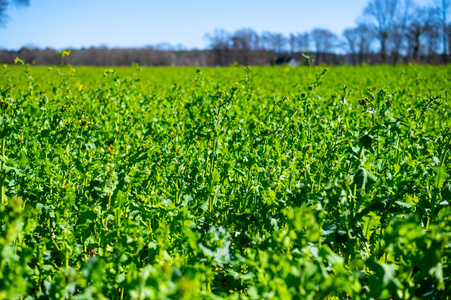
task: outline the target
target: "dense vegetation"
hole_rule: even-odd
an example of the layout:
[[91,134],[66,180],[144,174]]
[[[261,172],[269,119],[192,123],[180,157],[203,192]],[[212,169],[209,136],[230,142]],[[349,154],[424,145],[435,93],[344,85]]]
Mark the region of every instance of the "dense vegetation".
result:
[[451,130],[450,103],[451,69],[447,67],[408,66],[338,67],[327,70],[323,67],[193,68],[94,68],[5,66],[0,79],[1,198],[0,211],[0,299],[176,299],[180,298],[283,299],[375,299],[444,299],[451,295],[451,180]]

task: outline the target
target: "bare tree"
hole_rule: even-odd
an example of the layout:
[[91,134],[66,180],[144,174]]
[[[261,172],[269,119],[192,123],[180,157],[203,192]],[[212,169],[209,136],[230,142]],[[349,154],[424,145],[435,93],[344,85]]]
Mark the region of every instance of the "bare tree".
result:
[[308,49],[309,45],[310,37],[309,33],[305,32],[305,33],[302,34],[302,33],[297,34],[296,39],[297,47],[299,52],[303,52],[306,46]]
[[29,5],[29,0],[0,0],[0,26],[4,26],[6,21],[6,15],[5,13],[9,5],[13,4],[18,5]]
[[388,40],[392,37],[398,10],[399,0],[371,0],[367,5],[364,10],[363,15],[366,24],[370,29],[378,40],[380,44],[380,53],[382,62],[385,63],[387,58],[387,44]]
[[273,51],[277,53],[280,53],[285,51],[288,40],[287,39],[283,34],[279,33],[274,33],[266,31],[262,33],[262,38],[263,46],[266,50]]
[[347,45],[347,50],[351,55],[351,60],[352,64],[356,64],[358,62],[356,61],[357,51],[358,37],[357,28],[347,28],[349,29],[345,29],[343,33],[343,37],[345,38]]
[[291,33],[290,34],[288,40],[288,41],[290,48],[290,53],[293,54],[296,52],[297,48],[297,38],[295,34]]
[[426,29],[424,37],[421,39],[423,40],[422,45],[420,49],[422,55],[428,58],[429,62],[433,62],[433,57],[437,55],[439,51],[440,45],[440,38],[441,38],[439,25],[435,22],[433,25],[427,28]]
[[294,34],[295,33],[290,33],[288,40],[289,45],[291,54],[292,54],[305,51],[304,50],[304,46],[308,48],[309,44],[309,34],[307,33],[303,33],[305,34],[300,33]]
[[447,28],[449,29],[447,29],[448,31],[448,49],[451,49],[451,23],[450,23]]
[[421,50],[425,48],[425,45],[431,44],[427,42],[428,35],[432,34],[433,32],[437,32],[437,28],[436,23],[434,19],[434,12],[430,8],[424,7],[416,7],[407,26],[407,31],[406,35],[407,41],[407,54],[414,62],[419,62],[419,57]]
[[284,52],[285,48],[286,48],[287,40],[285,36],[283,34],[279,33],[272,33],[270,37],[271,37],[271,40],[272,48],[276,53],[280,53]]
[[446,65],[448,62],[448,16],[450,12],[451,8],[451,0],[435,0],[434,3],[436,8],[437,20],[441,28],[441,32],[443,52],[443,61]]
[[287,38],[282,34],[281,33],[277,33],[273,35],[274,41],[274,43],[276,50],[277,53],[281,53],[285,51],[286,49],[287,42]]
[[256,32],[253,29],[249,28],[245,28],[237,30],[232,37],[234,45],[235,46],[241,49],[253,50],[257,50],[259,47],[260,42],[260,38]]
[[316,53],[316,60],[319,64],[320,62],[321,54],[323,54],[323,57],[325,52],[332,52],[336,46],[338,41],[338,39],[336,35],[332,32],[327,29],[325,29],[317,28],[312,31],[311,36],[313,42],[315,47]]
[[400,60],[401,54],[405,50],[407,50],[407,38],[409,23],[413,21],[415,17],[416,4],[411,0],[398,0],[398,7],[392,27],[391,33],[388,39],[389,51],[392,55],[393,63],[396,63]]
[[250,56],[251,51],[257,50],[259,46],[259,41],[260,39],[257,33],[253,30],[249,28],[245,28],[237,31],[231,36],[232,45],[232,49],[236,52],[236,56],[235,60],[241,64],[247,65],[251,64],[251,54]]
[[208,40],[210,44],[209,46],[213,51],[215,53],[214,64],[219,65],[226,65],[229,61],[228,57],[230,48],[231,47],[230,42],[230,34],[223,29],[215,29],[215,31],[211,34],[208,33],[203,37]]
[[271,51],[274,51],[272,41],[272,33],[268,31],[264,31],[261,36],[261,44],[263,49]]
[[354,28],[347,29],[342,33],[345,39],[347,44],[347,50],[351,55],[353,64],[362,64],[364,60],[364,56],[370,52],[373,37],[371,32],[365,24],[360,24]]

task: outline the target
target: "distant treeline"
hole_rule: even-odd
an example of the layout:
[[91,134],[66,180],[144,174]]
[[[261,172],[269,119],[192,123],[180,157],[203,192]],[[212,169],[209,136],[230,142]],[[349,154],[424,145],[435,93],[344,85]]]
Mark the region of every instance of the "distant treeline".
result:
[[[307,65],[308,61],[304,56],[306,51],[292,52],[280,52],[263,49],[258,50],[236,49],[190,50],[158,50],[151,48],[139,49],[124,49],[90,48],[88,49],[72,50],[69,56],[65,57],[64,62],[71,65],[114,66],[129,66],[137,63],[144,66],[223,66],[235,64],[246,65],[278,65],[282,64]],[[52,49],[31,49],[23,48],[18,51],[0,51],[0,63],[13,64],[16,57],[20,58],[26,63],[38,65],[61,65],[61,58],[57,51]],[[352,54],[353,53],[340,54],[325,52],[314,52],[309,54],[316,64],[342,65],[347,64],[374,64],[382,62],[380,54],[376,53]],[[438,64],[442,62],[442,56],[438,53],[420,56],[414,62],[421,63]],[[414,61],[411,57],[400,55],[397,59],[397,63],[405,63]],[[390,55],[387,60],[394,61]]]
[[[278,52],[264,49],[260,50],[231,49],[197,50],[159,50],[148,47],[144,49],[121,49],[93,48],[77,50],[71,50],[70,55],[65,58],[64,62],[71,65],[116,66],[126,66],[137,63],[143,66],[222,66],[234,64],[249,65],[265,65],[289,63],[292,57],[297,64],[308,64],[307,60],[303,57],[301,52],[293,53]],[[22,48],[18,51],[0,51],[0,62],[3,63],[13,64],[16,57],[20,58],[26,63],[40,65],[57,65],[61,64],[61,58],[57,51],[50,49],[43,50]],[[313,59],[317,56],[318,58],[317,62],[337,65],[340,64],[353,63],[352,55],[338,55],[334,53],[319,53],[315,54],[311,54]],[[369,62],[375,61],[376,57],[373,53],[364,57]]]
[[[223,66],[237,63],[243,65],[266,65],[288,63],[294,65],[307,64],[306,49],[310,49],[310,59],[317,64],[325,63],[333,65],[342,64],[395,64],[411,62],[433,64],[446,63],[450,62],[451,34],[450,14],[451,10],[451,0],[434,0],[431,6],[420,6],[412,0],[373,0],[368,2],[355,27],[347,29],[339,36],[327,29],[317,28],[309,32],[284,34],[266,31],[259,33],[249,28],[244,28],[231,33],[219,28],[205,35],[209,43],[208,50],[185,50],[165,44],[159,46],[133,49],[109,49],[105,47],[74,50],[64,61],[73,65],[121,66],[137,63],[147,66],[165,66],[169,65],[186,66]],[[47,49],[43,50],[23,48],[18,51],[0,51],[0,63],[12,63],[17,56],[29,64],[48,65],[56,65],[61,63],[61,58],[55,50]]]

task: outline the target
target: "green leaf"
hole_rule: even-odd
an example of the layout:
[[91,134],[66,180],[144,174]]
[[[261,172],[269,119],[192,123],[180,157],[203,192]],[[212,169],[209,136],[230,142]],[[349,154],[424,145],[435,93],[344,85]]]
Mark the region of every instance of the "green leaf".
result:
[[371,149],[373,139],[370,135],[366,134],[363,134],[359,139],[360,143],[367,149]]
[[322,228],[321,235],[322,236],[327,236],[332,234],[336,234],[335,233],[337,229],[337,226],[334,224],[332,224],[326,227]]
[[436,166],[432,167],[432,169],[436,174],[435,178],[434,179],[434,186],[435,188],[440,189],[442,188],[445,181],[448,177],[449,175],[445,172],[445,168],[442,166]]
[[400,201],[395,201],[395,204],[400,207],[408,209],[410,209],[414,206],[411,204],[410,204]]
[[379,280],[374,280],[371,282],[372,286],[370,286],[371,291],[377,298],[379,293],[385,294],[387,290],[391,292],[395,291],[401,287],[401,284],[398,279],[396,275],[395,264],[389,264],[383,263],[376,260],[370,259],[366,261],[368,268],[374,272],[374,276]]
[[42,130],[41,133],[41,137],[49,137],[50,135],[51,130],[49,130],[45,129],[47,130]]
[[182,206],[187,206],[189,202],[191,202],[193,199],[194,198],[188,195],[184,195],[183,199],[181,203]]
[[354,176],[354,184],[356,184],[358,189],[362,189],[366,190],[372,184],[376,182],[377,181],[377,177],[376,177],[369,172],[364,168],[362,167],[357,170]]

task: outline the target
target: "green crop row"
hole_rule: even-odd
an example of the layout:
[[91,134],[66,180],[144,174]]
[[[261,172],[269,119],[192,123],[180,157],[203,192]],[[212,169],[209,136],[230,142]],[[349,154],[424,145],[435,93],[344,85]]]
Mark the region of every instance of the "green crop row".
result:
[[35,67],[5,65],[0,80],[0,299],[425,299],[449,299],[451,291],[451,145],[450,68],[425,66],[310,67],[210,68],[148,68],[134,67],[111,69],[88,67]]

